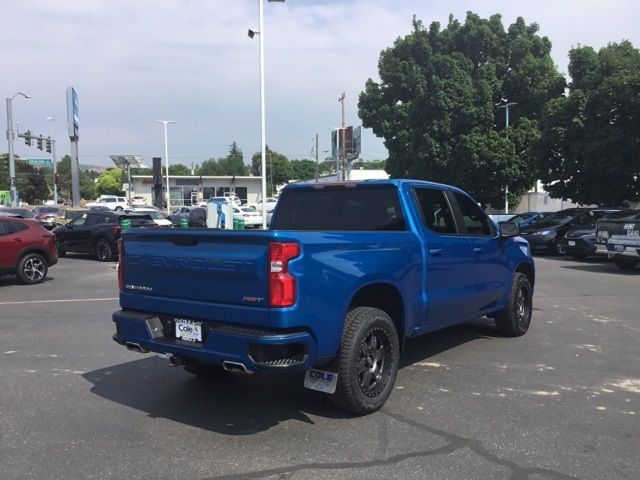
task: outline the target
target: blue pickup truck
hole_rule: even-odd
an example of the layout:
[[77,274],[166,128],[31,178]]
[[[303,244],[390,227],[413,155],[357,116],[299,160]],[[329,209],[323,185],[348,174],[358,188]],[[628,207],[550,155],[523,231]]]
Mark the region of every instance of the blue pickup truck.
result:
[[287,186],[281,195],[269,231],[220,231],[211,229],[131,230],[123,233],[119,248],[120,310],[112,314],[116,326],[115,341],[133,351],[167,353],[172,364],[199,376],[225,370],[246,373],[277,373],[305,369],[304,386],[329,393],[336,406],[361,415],[380,409],[390,394],[398,371],[400,354],[406,339],[485,315],[494,318],[499,331],[508,336],[522,336],[530,326],[535,273],[528,242],[520,237],[517,224],[506,222],[496,226],[470,196],[455,187],[416,180],[388,180],[323,184],[300,184]]

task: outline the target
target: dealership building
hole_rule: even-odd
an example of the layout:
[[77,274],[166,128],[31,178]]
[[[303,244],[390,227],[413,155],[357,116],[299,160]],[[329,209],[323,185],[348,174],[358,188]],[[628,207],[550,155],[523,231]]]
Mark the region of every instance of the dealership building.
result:
[[[261,177],[253,176],[169,176],[171,207],[186,205],[191,205],[192,203],[205,201],[212,197],[219,197],[227,193],[234,193],[245,203],[256,202],[260,196],[261,190]],[[150,206],[153,202],[154,188],[153,175],[132,175],[130,196],[142,196]],[[163,198],[165,198],[164,187],[163,189]]]

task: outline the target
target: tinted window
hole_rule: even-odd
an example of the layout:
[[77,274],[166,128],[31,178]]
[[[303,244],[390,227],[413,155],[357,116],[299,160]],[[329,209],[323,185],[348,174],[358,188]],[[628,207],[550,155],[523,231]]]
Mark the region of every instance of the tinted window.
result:
[[550,227],[560,225],[569,222],[575,215],[577,211],[561,211],[547,216],[542,219],[535,224],[535,227],[541,229],[546,227]]
[[606,213],[602,218],[602,220],[610,219],[617,220],[621,220],[636,221],[640,220],[640,211],[634,210],[625,210],[627,211],[612,212]]
[[467,197],[458,193],[453,193],[459,206],[464,224],[468,235],[493,235],[493,229],[490,221],[486,214],[481,210],[479,206],[472,201]]
[[525,221],[533,217],[536,214],[530,213],[523,213],[518,215],[517,215],[508,220],[510,221],[508,222],[513,222],[517,223]]
[[3,220],[0,220],[0,236],[8,235],[6,234],[8,233],[7,226],[7,222]]
[[9,221],[8,223],[9,229],[9,233],[15,233],[23,231],[28,229],[27,225],[17,221]]
[[365,231],[392,231],[405,230],[403,214],[400,206],[396,186],[360,186],[356,188],[309,188],[288,190],[280,200],[279,209],[273,228],[283,230]]
[[456,234],[457,232],[454,219],[443,191],[435,189],[425,188],[415,188],[414,191],[416,199],[420,207],[424,224],[431,230],[438,233],[447,234]]

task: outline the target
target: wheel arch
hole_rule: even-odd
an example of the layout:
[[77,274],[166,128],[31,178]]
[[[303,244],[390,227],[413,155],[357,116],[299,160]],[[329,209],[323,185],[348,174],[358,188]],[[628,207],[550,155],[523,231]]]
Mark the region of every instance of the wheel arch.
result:
[[378,282],[362,286],[354,295],[349,304],[349,311],[357,307],[370,307],[377,308],[387,313],[394,323],[400,341],[401,349],[403,348],[405,336],[404,322],[405,318],[405,310],[403,298],[399,289],[390,283]]
[[533,266],[528,263],[521,263],[516,266],[515,273],[522,273],[526,275],[533,289],[535,286],[535,270]]
[[46,260],[48,267],[51,262],[48,252],[43,247],[37,246],[31,246],[23,248],[17,256],[16,269],[23,257],[32,253],[36,253],[41,255]]

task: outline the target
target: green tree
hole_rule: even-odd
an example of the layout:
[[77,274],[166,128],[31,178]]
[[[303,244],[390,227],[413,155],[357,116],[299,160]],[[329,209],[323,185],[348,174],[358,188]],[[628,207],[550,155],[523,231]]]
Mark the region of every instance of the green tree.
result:
[[376,170],[384,170],[386,165],[386,160],[376,160],[366,161],[361,160],[357,161],[354,161],[352,165],[352,169]]
[[[60,180],[58,184],[58,190],[59,198],[66,199],[71,198],[71,158],[69,155],[65,155],[58,161],[56,169],[59,174],[60,172]],[[83,170],[79,170],[80,197],[83,199],[92,199],[96,197],[95,187],[96,185],[95,180],[99,175],[95,172],[91,172]]]
[[552,196],[572,200],[579,203],[617,205],[626,200],[640,200],[640,52],[629,41],[617,44],[611,44],[597,52],[592,47],[580,47],[572,49],[569,54],[570,89],[567,96],[549,101],[547,105],[547,114],[542,124],[542,136],[539,153],[540,178],[545,188]]
[[238,147],[235,140],[229,148],[229,153],[226,157],[217,159],[213,158],[210,158],[202,163],[203,164],[196,169],[196,174],[200,175],[223,176],[244,176],[248,174],[248,166],[244,163],[242,150]]
[[[292,171],[292,179],[301,180],[307,180],[314,179],[316,174],[316,169],[317,167],[315,162],[311,160],[302,159],[304,160],[291,160],[290,164]],[[319,172],[319,166],[318,168],[318,174]]]
[[[389,153],[385,168],[392,177],[410,177],[455,184],[467,190],[480,202],[501,205],[506,183],[514,195],[524,193],[536,180],[534,144],[539,136],[537,123],[542,115],[546,101],[562,94],[565,80],[557,71],[550,56],[551,45],[548,39],[537,34],[537,24],[527,25],[521,17],[505,31],[499,14],[483,19],[469,11],[463,24],[451,17],[445,30],[436,21],[427,29],[414,17],[412,32],[381,53],[379,63],[380,83],[369,79],[359,99],[359,113],[365,127],[372,128],[375,134],[383,138]],[[504,127],[504,112],[496,107],[505,100],[518,103],[510,112],[510,126],[507,132]]]
[[[21,201],[31,204],[37,204],[42,203],[50,197],[50,191],[47,182],[47,177],[48,169],[45,168],[39,169],[30,165],[26,161],[21,160],[19,156],[15,155],[16,181],[16,185]],[[0,190],[10,190],[9,179],[8,154],[2,154],[0,157]]]
[[169,166],[169,174],[170,176],[174,176],[191,175],[191,169],[185,165],[181,164],[173,164]]
[[122,194],[123,174],[123,170],[111,168],[103,172],[98,178],[95,190],[97,195],[102,195],[106,194],[115,195]]
[[[293,177],[293,170],[287,157],[284,155],[271,150],[266,146],[266,171],[267,189],[268,195],[273,195],[275,191],[275,186],[288,183]],[[252,158],[252,174],[256,176],[261,176],[261,152],[256,152]]]

